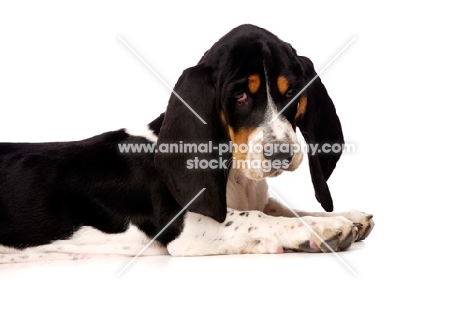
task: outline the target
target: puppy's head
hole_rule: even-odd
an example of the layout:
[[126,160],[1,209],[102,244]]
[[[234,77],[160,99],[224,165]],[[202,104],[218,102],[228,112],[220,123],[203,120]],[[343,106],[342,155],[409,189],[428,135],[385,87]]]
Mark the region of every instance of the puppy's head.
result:
[[[342,143],[343,139],[340,123],[331,100],[316,73],[312,64],[307,58],[298,56],[292,47],[264,29],[249,25],[243,25],[234,29],[223,37],[208,50],[196,66],[185,70],[174,89],[177,95],[171,96],[157,144],[183,141],[193,143],[229,144],[229,151],[220,156],[218,150],[201,155],[197,159],[209,162],[228,160],[231,167],[248,178],[256,180],[279,175],[284,171],[293,171],[299,166],[307,150],[299,144],[295,129],[300,128],[308,144]],[[205,191],[189,210],[207,215],[220,221],[224,220],[226,208],[226,167],[209,167],[203,170],[188,170],[186,163],[191,155],[177,154],[170,157],[156,155],[155,163],[169,189],[180,204],[190,200],[190,189],[205,187]],[[330,154],[319,157],[308,152],[310,170],[317,198],[326,210],[333,210],[333,204],[326,182],[341,154]],[[305,85],[314,78],[314,83],[305,89]],[[185,104],[189,105],[198,115],[194,114]],[[207,124],[200,122],[201,117]]]
[[307,106],[307,93],[301,91],[308,81],[304,68],[291,46],[265,30],[248,24],[235,29],[225,36],[206,53],[202,61],[217,69],[212,79],[219,82],[217,86],[221,113],[220,117],[230,139],[233,143],[233,168],[248,178],[257,179],[278,175],[285,170],[294,171],[304,158],[295,133],[298,120],[302,118]]

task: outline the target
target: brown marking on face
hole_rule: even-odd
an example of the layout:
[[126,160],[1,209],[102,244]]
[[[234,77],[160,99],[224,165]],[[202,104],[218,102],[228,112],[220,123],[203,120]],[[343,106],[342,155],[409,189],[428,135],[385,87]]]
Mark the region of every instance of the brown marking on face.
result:
[[257,92],[260,86],[260,78],[258,74],[253,74],[248,77],[248,87],[251,93],[254,94]]
[[245,159],[247,155],[247,153],[243,153],[238,149],[243,149],[238,147],[243,144],[247,145],[250,136],[256,128],[242,128],[236,131],[230,126],[228,126],[229,135],[231,140],[233,144],[237,145],[237,149],[235,146],[233,149],[233,158],[235,158],[239,160],[241,159]]
[[306,110],[307,104],[307,97],[304,95],[303,94],[300,98],[297,110],[295,117],[295,121],[299,120],[304,114]]
[[277,84],[279,92],[283,95],[286,93],[290,86],[288,81],[284,76],[280,75],[277,80]]
[[221,113],[220,119],[221,118],[222,123],[226,126],[228,126],[228,125],[225,113],[224,112],[223,110]]

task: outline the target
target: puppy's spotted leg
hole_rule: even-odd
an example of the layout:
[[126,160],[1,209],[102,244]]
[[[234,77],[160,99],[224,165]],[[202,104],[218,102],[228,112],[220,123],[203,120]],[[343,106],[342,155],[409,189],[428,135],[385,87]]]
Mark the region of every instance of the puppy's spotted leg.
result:
[[300,219],[293,217],[275,217],[267,215],[259,211],[240,211],[229,209],[225,222],[220,223],[199,214],[189,212],[185,216],[184,227],[182,232],[177,239],[168,244],[167,248],[170,254],[176,256],[193,256],[227,254],[260,253],[281,253],[285,249],[312,252],[324,252],[345,250],[349,248],[356,238],[357,234],[357,227],[350,221],[344,217],[315,217],[307,216]]
[[[358,232],[357,241],[363,240],[369,236],[374,227],[374,222],[372,214],[368,214],[354,210],[345,212],[307,212],[296,210],[295,209],[295,213],[299,216],[328,217],[333,217],[340,216],[344,217],[354,223],[358,228]],[[264,209],[264,212],[269,215],[273,216],[292,217],[296,217],[296,215],[288,208],[279,202],[275,199],[270,197],[267,204]]]
[[228,208],[226,220],[221,224],[212,219],[198,214],[189,212],[185,214],[184,227],[178,238],[168,244],[167,247],[169,253],[174,256],[191,256],[212,255],[227,254],[258,253],[278,253],[283,251],[283,250],[277,238],[265,231],[264,220],[267,216],[260,212],[246,211],[239,211]]

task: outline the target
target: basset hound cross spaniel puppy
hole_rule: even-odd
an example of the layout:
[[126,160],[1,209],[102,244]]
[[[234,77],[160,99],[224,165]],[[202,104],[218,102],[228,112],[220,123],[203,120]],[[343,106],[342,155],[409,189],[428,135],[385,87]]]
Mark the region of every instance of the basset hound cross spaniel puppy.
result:
[[[294,171],[307,155],[316,198],[327,212],[333,211],[333,202],[326,182],[332,173],[341,153],[315,154],[291,147],[299,145],[295,130],[300,130],[308,144],[340,144],[344,142],[340,123],[333,103],[320,79],[316,78],[308,88],[302,89],[317,75],[312,62],[306,57],[298,56],[292,46],[266,30],[252,25],[242,25],[229,32],[207,51],[196,66],[186,69],[176,84],[165,112],[148,126],[146,133],[137,134],[124,129],[99,135],[82,141],[42,143],[0,143],[0,262],[84,258],[96,256],[135,255],[149,242],[148,247],[142,255],[169,254],[176,256],[189,256],[250,253],[278,253],[288,250],[310,252],[342,251],[368,236],[374,225],[371,215],[355,211],[336,213],[319,213],[297,212],[301,217],[297,218],[293,212],[269,196],[265,178],[279,175],[284,171]],[[156,152],[164,147],[183,144],[213,146],[209,151],[175,152]],[[121,146],[154,144],[155,152],[124,152]],[[221,146],[230,146],[226,152],[220,152]]]

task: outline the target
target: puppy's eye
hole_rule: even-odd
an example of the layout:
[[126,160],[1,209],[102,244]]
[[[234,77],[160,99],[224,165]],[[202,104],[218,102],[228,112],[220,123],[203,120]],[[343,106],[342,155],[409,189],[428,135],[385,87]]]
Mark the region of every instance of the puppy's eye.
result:
[[288,90],[285,95],[288,99],[289,98],[293,96],[293,89],[288,89]]
[[241,92],[243,93],[239,93],[235,95],[236,100],[238,104],[243,105],[247,100],[247,96],[246,92]]

